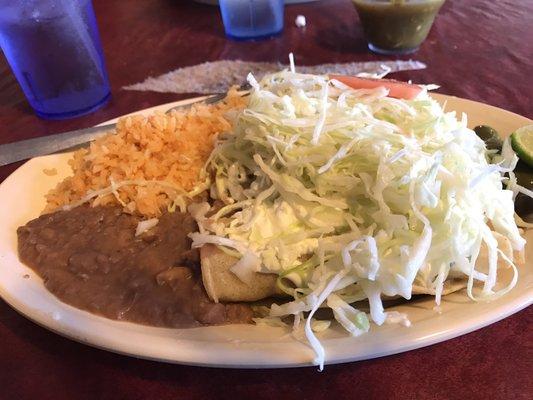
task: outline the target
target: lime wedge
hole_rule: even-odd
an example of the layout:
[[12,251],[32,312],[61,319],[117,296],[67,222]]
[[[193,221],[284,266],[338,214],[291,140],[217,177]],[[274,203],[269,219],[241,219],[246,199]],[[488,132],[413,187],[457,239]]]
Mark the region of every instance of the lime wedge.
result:
[[533,125],[527,125],[516,130],[511,136],[511,144],[513,149],[517,154],[519,158],[533,168]]

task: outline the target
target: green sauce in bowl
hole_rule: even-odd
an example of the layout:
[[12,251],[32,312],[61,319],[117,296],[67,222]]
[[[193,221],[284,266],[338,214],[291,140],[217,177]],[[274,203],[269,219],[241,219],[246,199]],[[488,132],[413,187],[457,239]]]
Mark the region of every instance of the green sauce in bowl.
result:
[[422,42],[426,39],[435,17],[445,0],[352,0],[358,13],[371,50],[383,54],[403,54],[416,51]]

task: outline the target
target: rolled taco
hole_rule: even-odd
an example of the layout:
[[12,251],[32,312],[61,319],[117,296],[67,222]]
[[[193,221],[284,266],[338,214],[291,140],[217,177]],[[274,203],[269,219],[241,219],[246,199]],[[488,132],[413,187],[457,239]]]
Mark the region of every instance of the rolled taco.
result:
[[[240,280],[231,269],[238,260],[237,258],[227,254],[214,245],[206,243],[200,250],[202,277],[204,286],[209,297],[216,302],[222,301],[233,302],[261,300],[270,297],[281,297],[287,295],[276,286],[278,275],[274,274],[258,273],[253,274],[251,282],[247,284]],[[442,296],[461,290],[467,286],[467,278],[463,276],[450,276],[443,284]],[[513,259],[513,251],[510,241],[504,236],[494,232],[495,237],[501,250],[508,258]],[[412,295],[419,295],[424,294],[433,295],[437,294],[432,284],[427,285],[415,282],[412,288]],[[488,264],[487,246],[482,246],[478,260],[482,266]],[[499,260],[499,268],[503,268],[505,264],[504,260]]]
[[200,250],[202,278],[204,286],[209,297],[215,302],[224,301],[233,302],[261,300],[268,297],[286,295],[276,286],[277,275],[273,274],[257,273],[253,274],[250,284],[244,283],[231,271],[231,268],[239,259],[225,253],[214,245],[206,244]]

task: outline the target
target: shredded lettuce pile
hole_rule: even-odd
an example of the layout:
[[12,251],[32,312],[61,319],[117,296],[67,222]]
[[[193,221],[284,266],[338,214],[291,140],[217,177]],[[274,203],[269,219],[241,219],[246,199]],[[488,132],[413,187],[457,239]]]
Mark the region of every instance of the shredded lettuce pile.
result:
[[[408,101],[388,97],[386,88],[355,90],[327,77],[284,71],[264,77],[259,84],[250,74],[249,82],[252,86],[248,107],[238,115],[232,132],[222,136],[205,169],[213,178],[209,196],[222,202],[223,206],[207,219],[208,204],[197,216],[200,231],[191,235],[195,248],[213,242],[241,259],[231,270],[244,282],[250,282],[255,272],[278,274],[278,286],[293,299],[270,307],[268,319],[294,316],[294,326],[303,326],[307,340],[316,353],[315,361],[322,369],[325,356],[323,348],[314,332],[315,314],[320,307],[330,308],[336,321],[353,336],[369,331],[369,319],[377,324],[404,320],[400,314],[383,310],[383,296],[399,296],[410,300],[415,285],[434,293],[439,304],[445,281],[457,278],[468,279],[468,294],[472,299],[489,298],[504,294],[516,284],[517,274],[512,255],[501,250],[502,239],[516,251],[522,251],[525,243],[514,220],[513,192],[502,187],[502,176],[516,165],[515,153],[503,152],[504,158],[492,164],[484,144],[467,125],[466,116],[458,120],[454,113],[448,113],[424,91],[416,99]],[[499,263],[514,270],[514,278],[496,292]],[[368,299],[370,315],[355,308],[352,303]],[[479,265],[478,258],[483,247],[488,255],[488,265]],[[480,282],[483,289],[473,292],[474,281]]]

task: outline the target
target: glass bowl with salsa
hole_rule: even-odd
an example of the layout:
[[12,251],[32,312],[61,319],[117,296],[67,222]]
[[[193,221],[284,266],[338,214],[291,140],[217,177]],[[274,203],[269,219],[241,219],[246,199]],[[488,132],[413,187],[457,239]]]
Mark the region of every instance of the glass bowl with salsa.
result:
[[437,14],[445,0],[352,0],[360,18],[363,29],[368,41],[369,49],[380,54],[406,54],[415,52],[426,38]]

